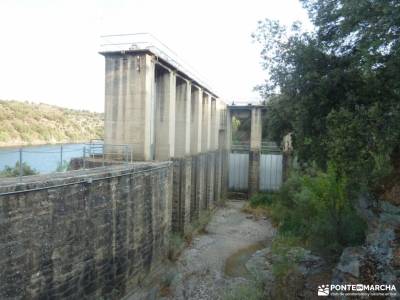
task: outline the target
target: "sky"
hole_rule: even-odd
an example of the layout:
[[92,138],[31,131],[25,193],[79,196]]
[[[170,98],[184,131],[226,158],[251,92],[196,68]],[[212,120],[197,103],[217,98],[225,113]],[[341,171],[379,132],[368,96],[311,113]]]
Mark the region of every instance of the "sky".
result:
[[0,0],[0,99],[40,102],[71,108],[102,112],[104,108],[104,57],[99,54],[100,35],[148,32],[154,35],[175,52],[195,70],[208,84],[214,88],[219,97],[229,103],[233,101],[256,102],[260,97],[253,90],[254,86],[263,82],[265,74],[260,65],[260,47],[250,38],[257,26],[257,21],[267,18],[280,20],[283,24],[290,25],[293,21],[300,20],[306,27],[310,25],[307,15],[298,0],[168,0]]

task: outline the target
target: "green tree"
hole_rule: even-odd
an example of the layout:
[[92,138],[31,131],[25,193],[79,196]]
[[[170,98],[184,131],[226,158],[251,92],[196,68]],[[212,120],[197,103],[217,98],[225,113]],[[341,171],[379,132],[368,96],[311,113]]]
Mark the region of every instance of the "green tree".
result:
[[257,88],[268,101],[268,110],[266,118],[266,129],[271,137],[278,143],[287,132],[293,132],[294,146],[300,162],[306,164],[314,161],[325,170],[330,159],[337,167],[337,173],[345,174],[351,179],[370,184],[368,175],[377,167],[377,156],[389,159],[399,152],[400,132],[400,64],[400,3],[396,1],[386,1],[302,0],[316,29],[312,32],[303,32],[300,23],[296,23],[289,29],[280,25],[278,21],[265,20],[260,22],[254,37],[262,46],[261,58],[268,77],[265,83]]

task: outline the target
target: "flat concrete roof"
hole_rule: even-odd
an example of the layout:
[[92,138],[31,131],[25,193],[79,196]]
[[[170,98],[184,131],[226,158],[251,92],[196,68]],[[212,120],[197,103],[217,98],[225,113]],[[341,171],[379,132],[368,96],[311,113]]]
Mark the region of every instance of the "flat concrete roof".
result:
[[182,78],[192,82],[192,84],[199,87],[215,98],[219,98],[217,94],[212,87],[206,83],[204,79],[203,79],[178,57],[178,55],[150,33],[137,33],[135,34],[128,34],[110,35],[102,36],[104,42],[101,46],[100,54],[105,56],[112,55],[122,55],[129,54],[133,55],[148,54],[154,56],[159,64],[164,67],[174,71]]

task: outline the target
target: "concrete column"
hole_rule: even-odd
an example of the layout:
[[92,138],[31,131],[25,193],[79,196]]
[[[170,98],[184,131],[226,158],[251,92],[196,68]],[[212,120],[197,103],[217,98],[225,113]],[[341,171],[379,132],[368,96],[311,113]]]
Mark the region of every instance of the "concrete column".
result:
[[201,89],[193,86],[191,90],[191,108],[190,106],[191,114],[190,113],[191,126],[190,152],[193,155],[197,154],[201,152],[202,138],[202,93],[203,93]]
[[176,91],[176,77],[175,73],[160,67],[157,67],[155,74],[156,74],[156,85],[155,92],[156,96],[155,133],[155,160],[168,160],[174,156],[175,140],[175,113]]
[[227,106],[226,117],[226,148],[230,153],[232,141],[232,114],[229,108]]
[[175,157],[183,157],[190,154],[190,118],[191,108],[190,110],[191,102],[191,85],[188,81],[177,78],[176,91],[176,96],[175,135]]
[[214,133],[215,137],[214,136],[215,142],[215,149],[218,150],[219,148],[219,132],[221,128],[221,117],[222,105],[221,100],[217,99],[216,100],[216,115],[215,124],[216,124]]
[[215,181],[214,188],[214,201],[216,205],[221,199],[222,197],[223,168],[223,158],[225,154],[223,149],[224,147],[224,136],[226,132],[221,125],[221,117],[223,109],[223,105],[221,99],[216,99],[216,129],[215,133],[216,137],[216,146],[217,152],[216,150],[215,167],[215,173],[214,177]]
[[215,98],[211,98],[211,104],[210,109],[211,107],[210,118],[211,116],[210,125],[210,149],[211,151],[215,151],[217,149],[218,129],[216,121],[217,121],[217,102]]
[[222,197],[226,199],[228,195],[229,179],[229,156],[231,151],[232,133],[232,115],[230,110],[229,107],[225,106],[225,114],[226,121],[225,119],[226,124],[225,135],[224,133],[221,137],[224,141],[224,145],[220,145],[222,146],[224,151],[222,167],[222,177],[223,175],[222,184]]
[[202,152],[206,152],[210,150],[210,141],[211,119],[211,98],[209,94],[207,93],[203,93],[202,106],[203,106],[202,117],[202,146],[201,148]]
[[[105,135],[104,139],[106,144],[127,144],[132,152],[132,156],[134,160],[148,160],[152,159],[151,150],[152,107],[153,100],[152,93],[154,82],[154,62],[151,56],[146,54],[110,54],[105,54],[106,65],[105,63]],[[117,149],[107,149],[106,147],[105,152],[115,153]],[[123,150],[120,155],[124,155]]]
[[262,111],[260,107],[253,107],[251,110],[251,130],[250,141],[249,164],[249,185],[248,183],[249,191],[249,196],[251,196],[258,192],[260,183],[259,182],[260,178],[259,177],[261,148],[262,138]]

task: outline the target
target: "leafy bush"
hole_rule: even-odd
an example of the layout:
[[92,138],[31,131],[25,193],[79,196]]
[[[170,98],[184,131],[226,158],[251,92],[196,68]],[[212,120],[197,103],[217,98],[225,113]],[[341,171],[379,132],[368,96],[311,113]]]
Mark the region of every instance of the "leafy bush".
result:
[[170,260],[176,260],[182,250],[184,246],[184,240],[179,233],[173,233],[170,235],[169,242],[169,247],[168,256]]
[[302,243],[298,238],[292,236],[288,236],[278,235],[274,240],[272,244],[272,252],[276,257],[273,266],[273,272],[275,277],[279,280],[288,274],[297,270],[297,264],[304,255],[304,248],[297,247]]
[[250,198],[249,203],[252,208],[255,208],[261,206],[266,206],[271,205],[273,200],[274,194],[270,193],[259,193],[254,195]]
[[358,215],[349,199],[347,189],[347,181],[341,177],[337,177],[335,167],[329,166],[327,173],[319,172],[314,176],[293,174],[274,198],[270,211],[271,216],[274,222],[278,224],[279,231],[280,235],[299,238],[305,245],[328,254],[338,254],[343,247],[361,244],[364,240],[366,227],[365,223]]
[[56,172],[64,172],[68,170],[69,166],[69,162],[65,160],[63,160],[62,164],[60,161],[57,166]]
[[[18,162],[17,161],[14,167],[6,166],[5,166],[4,170],[0,172],[0,177],[18,177],[20,174],[20,163]],[[26,162],[23,162],[22,165],[22,176],[35,175],[39,173],[34,169],[29,166]]]
[[265,299],[264,295],[263,294],[263,289],[261,284],[255,281],[250,281],[247,283],[240,284],[236,285],[233,289],[226,291],[225,294],[223,298],[225,300],[244,300],[242,299],[251,300],[260,300]]

